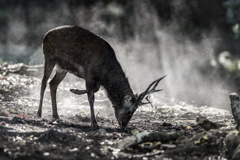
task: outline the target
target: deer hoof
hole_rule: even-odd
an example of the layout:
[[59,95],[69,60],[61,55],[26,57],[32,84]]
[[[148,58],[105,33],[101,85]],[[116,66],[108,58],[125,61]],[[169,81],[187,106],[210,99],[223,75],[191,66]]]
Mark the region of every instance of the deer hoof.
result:
[[38,111],[37,113],[37,117],[40,118],[41,118],[41,112]]
[[59,121],[59,117],[57,113],[56,115],[53,115],[53,120],[55,121]]
[[95,129],[99,129],[100,128],[97,123],[93,123],[91,126]]

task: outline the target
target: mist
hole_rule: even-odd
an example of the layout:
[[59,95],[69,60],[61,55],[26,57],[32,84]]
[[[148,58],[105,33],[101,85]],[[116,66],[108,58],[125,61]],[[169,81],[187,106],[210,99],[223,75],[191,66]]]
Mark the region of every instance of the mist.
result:
[[[127,75],[132,86],[136,92],[141,92],[154,80],[162,76],[167,75],[167,77],[160,83],[159,87],[165,90],[159,94],[162,96],[169,99],[173,98],[177,101],[185,101],[193,104],[211,106],[222,108],[226,108],[229,106],[228,97],[229,93],[233,90],[231,85],[217,76],[214,70],[206,75],[202,73],[205,70],[211,70],[213,66],[217,64],[214,54],[214,48],[218,42],[218,37],[207,37],[196,43],[181,34],[177,35],[172,33],[166,28],[154,28],[155,37],[148,37],[147,41],[137,38],[124,44],[119,45],[119,43],[111,43],[114,47],[120,62],[122,65]],[[158,26],[161,26],[160,21]]]
[[[18,62],[19,57],[26,57],[26,62],[31,65],[43,64],[43,56],[41,46],[41,41],[45,33],[52,28],[63,25],[77,25],[87,29],[107,40],[114,50],[118,59],[124,70],[135,93],[141,92],[154,80],[165,75],[168,75],[158,86],[165,90],[152,96],[155,99],[174,99],[176,102],[183,101],[199,106],[212,106],[218,108],[227,108],[229,105],[228,94],[235,90],[232,85],[228,84],[218,76],[213,68],[217,63],[215,56],[215,50],[221,40],[217,30],[214,29],[207,33],[201,33],[201,39],[197,41],[179,31],[178,16],[170,22],[166,23],[157,18],[157,12],[151,3],[143,1],[134,1],[134,7],[133,12],[126,21],[127,25],[132,26],[131,31],[132,36],[129,39],[129,33],[118,18],[125,14],[121,7],[117,3],[113,2],[106,6],[99,2],[86,8],[85,6],[81,6],[70,8],[65,3],[61,3],[45,13],[43,7],[29,7],[28,14],[30,14],[29,18],[25,19],[24,7],[20,5],[10,14],[6,23],[9,28],[4,36],[7,39],[0,45],[0,56],[5,56],[7,61]],[[66,88],[76,87],[79,88],[84,87],[84,81],[69,74],[60,85],[60,88],[64,86]],[[115,15],[114,23],[108,23],[102,18],[110,14]],[[175,7],[179,9],[184,9],[184,6],[174,0]],[[34,42],[25,39],[29,36],[29,31],[36,41]],[[33,91],[33,95],[39,96],[39,88]],[[64,95],[65,90],[59,89],[58,96]],[[68,98],[62,99],[62,103],[69,104]],[[73,85],[69,86],[65,86],[64,82],[70,81]],[[32,21],[30,26],[26,25],[25,21]],[[182,21],[186,20],[182,14]],[[13,54],[15,58],[9,59]],[[36,21],[38,25],[33,25]],[[74,103],[72,98],[70,103]],[[45,97],[49,95],[45,94]]]

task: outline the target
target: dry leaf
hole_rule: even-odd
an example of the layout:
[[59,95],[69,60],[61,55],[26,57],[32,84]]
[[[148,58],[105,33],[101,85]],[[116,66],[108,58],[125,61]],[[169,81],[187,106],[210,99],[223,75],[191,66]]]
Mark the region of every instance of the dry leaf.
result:
[[25,115],[21,114],[17,117],[24,118],[24,116]]

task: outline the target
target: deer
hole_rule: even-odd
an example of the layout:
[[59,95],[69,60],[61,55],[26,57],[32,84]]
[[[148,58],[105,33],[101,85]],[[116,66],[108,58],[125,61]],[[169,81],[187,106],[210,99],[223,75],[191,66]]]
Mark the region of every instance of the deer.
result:
[[[154,81],[149,85],[145,91],[138,95],[134,95],[129,83],[121,66],[117,59],[114,51],[108,42],[99,36],[79,26],[72,26],[68,25],[66,26],[62,26],[49,30],[45,35],[43,39],[42,46],[44,58],[44,73],[41,84],[39,107],[37,113],[38,118],[42,116],[42,107],[44,94],[47,84],[47,82],[55,66],[56,73],[49,83],[52,106],[52,114],[53,120],[59,120],[59,116],[57,110],[56,95],[58,86],[65,77],[68,72],[80,78],[85,79],[86,90],[70,89],[72,93],[79,95],[87,94],[88,100],[90,106],[91,120],[91,126],[95,128],[99,128],[94,113],[94,102],[95,98],[94,95],[99,89],[101,85],[104,88],[109,99],[112,103],[115,112],[115,116],[121,129],[125,129],[134,113],[137,110],[138,106],[151,103],[147,98],[151,93],[162,91],[156,89],[158,84],[165,76]],[[148,100],[147,102],[143,102],[144,98]]]

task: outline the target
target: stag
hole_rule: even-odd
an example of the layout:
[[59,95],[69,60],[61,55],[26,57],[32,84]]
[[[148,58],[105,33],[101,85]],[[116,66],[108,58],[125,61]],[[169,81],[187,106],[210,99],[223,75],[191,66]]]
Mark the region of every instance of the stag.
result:
[[[91,126],[98,128],[98,126],[94,112],[94,93],[98,91],[101,85],[105,89],[108,96],[113,105],[115,112],[115,116],[119,124],[122,129],[126,128],[130,120],[134,113],[140,105],[152,103],[147,98],[151,93],[162,91],[156,89],[158,84],[165,76],[154,81],[149,85],[145,91],[138,95],[134,95],[127,79],[115,55],[115,53],[109,43],[102,39],[102,38],[83,28],[78,26],[62,26],[53,29],[47,32],[43,40],[44,68],[44,74],[42,79],[39,106],[37,114],[40,118],[42,114],[42,105],[44,93],[49,78],[52,72],[54,67],[56,67],[56,72],[53,78],[50,82],[50,91],[52,106],[53,119],[58,120],[59,118],[57,111],[56,95],[58,86],[64,78],[68,72],[73,74],[85,80],[86,90],[71,89],[70,91],[78,95],[87,94],[91,113]],[[148,102],[142,102],[145,97]]]

